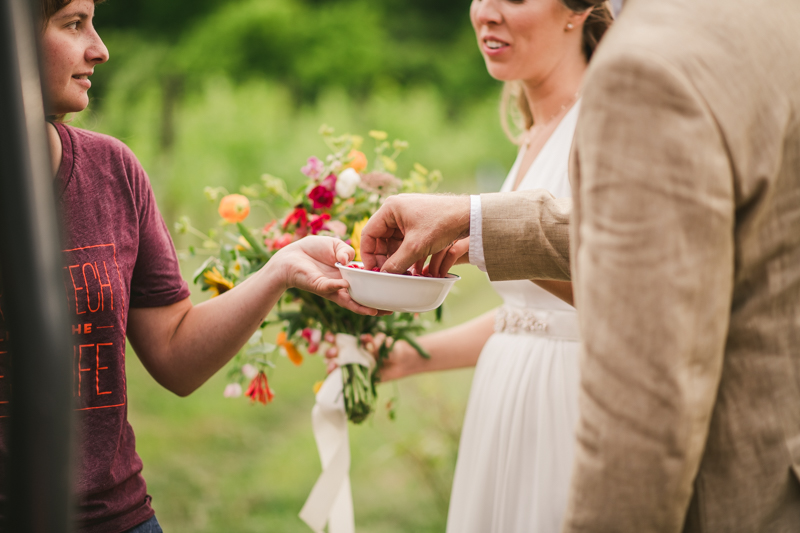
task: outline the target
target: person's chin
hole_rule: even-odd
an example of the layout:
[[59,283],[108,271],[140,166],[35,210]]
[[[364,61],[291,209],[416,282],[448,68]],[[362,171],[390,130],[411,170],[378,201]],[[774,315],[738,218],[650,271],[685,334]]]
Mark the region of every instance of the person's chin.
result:
[[88,105],[88,95],[83,95],[82,97],[78,96],[58,103],[52,106],[55,111],[47,114],[52,115],[63,115],[71,113],[77,113],[85,110]]
[[495,65],[487,63],[487,70],[490,76],[499,81],[508,82],[514,81],[519,79],[519,77],[512,74],[509,70],[500,65]]

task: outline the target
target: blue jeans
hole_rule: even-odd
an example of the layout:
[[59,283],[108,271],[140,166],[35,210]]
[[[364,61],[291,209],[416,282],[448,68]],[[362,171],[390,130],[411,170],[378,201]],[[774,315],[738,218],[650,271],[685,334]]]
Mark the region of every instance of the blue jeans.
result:
[[124,533],[164,533],[158,522],[154,515],[152,518],[145,522],[129,530]]

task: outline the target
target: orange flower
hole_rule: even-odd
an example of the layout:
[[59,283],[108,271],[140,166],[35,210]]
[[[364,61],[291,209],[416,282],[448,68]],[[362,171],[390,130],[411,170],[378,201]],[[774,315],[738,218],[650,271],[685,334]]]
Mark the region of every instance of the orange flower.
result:
[[231,194],[222,198],[219,205],[218,211],[221,217],[226,221],[230,223],[235,223],[243,221],[249,214],[250,210],[250,204],[248,198],[240,194]]
[[285,332],[281,331],[278,335],[276,342],[276,344],[285,350],[290,361],[297,366],[300,366],[303,362],[303,357],[292,342],[288,340]]
[[274,396],[274,392],[269,387],[266,374],[261,370],[252,380],[244,396],[251,397],[251,403],[255,403],[257,401],[265,405],[273,400]]
[[344,166],[354,169],[356,172],[361,172],[367,167],[368,163],[367,159],[364,153],[360,151],[356,150],[351,150],[347,157],[350,161]]

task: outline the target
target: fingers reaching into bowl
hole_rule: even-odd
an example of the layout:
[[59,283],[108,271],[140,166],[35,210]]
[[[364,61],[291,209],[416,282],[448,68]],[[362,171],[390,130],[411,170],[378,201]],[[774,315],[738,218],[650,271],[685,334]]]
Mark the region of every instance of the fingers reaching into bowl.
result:
[[405,273],[413,264],[420,273],[428,257],[447,248],[451,243],[469,235],[470,201],[469,196],[407,194],[388,197],[383,205],[370,219],[361,234],[361,254],[365,267],[369,270],[377,266],[382,272]]
[[436,277],[445,277],[453,265],[469,263],[469,239],[465,238],[454,242],[449,246],[443,250],[432,255],[429,263],[422,269],[422,275]]

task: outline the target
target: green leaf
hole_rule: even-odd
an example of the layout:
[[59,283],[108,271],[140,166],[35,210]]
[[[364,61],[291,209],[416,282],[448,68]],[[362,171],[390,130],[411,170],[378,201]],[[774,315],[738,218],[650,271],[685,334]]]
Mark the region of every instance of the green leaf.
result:
[[269,256],[267,252],[262,245],[241,222],[237,222],[237,226],[241,234],[250,245],[258,254],[262,256],[268,260]]
[[399,337],[404,340],[414,348],[419,354],[422,358],[427,359],[431,358],[430,354],[419,345],[416,340],[408,336],[403,335]]
[[193,283],[197,284],[199,279],[201,278],[203,274],[210,266],[218,260],[214,257],[208,257],[201,265],[193,274]]

